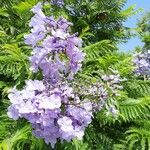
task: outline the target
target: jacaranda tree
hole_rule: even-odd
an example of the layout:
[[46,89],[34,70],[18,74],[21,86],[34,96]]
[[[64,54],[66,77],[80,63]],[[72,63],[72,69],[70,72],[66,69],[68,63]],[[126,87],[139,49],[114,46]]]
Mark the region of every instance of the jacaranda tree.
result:
[[148,75],[149,71],[149,51],[142,52],[134,55],[125,53],[118,52],[117,43],[125,41],[131,36],[129,28],[123,26],[123,22],[131,15],[135,13],[134,5],[123,11],[123,7],[127,1],[119,0],[112,1],[108,0],[53,0],[49,1],[27,0],[23,1],[17,0],[14,1],[4,1],[0,2],[1,6],[0,13],[1,18],[0,27],[0,80],[1,99],[0,114],[1,118],[0,131],[0,149],[7,150],[48,150],[52,149],[85,150],[114,150],[122,149],[126,150],[131,149],[145,150],[149,149],[150,141],[149,130],[150,124],[148,120],[149,118],[150,101],[149,100],[150,84]]

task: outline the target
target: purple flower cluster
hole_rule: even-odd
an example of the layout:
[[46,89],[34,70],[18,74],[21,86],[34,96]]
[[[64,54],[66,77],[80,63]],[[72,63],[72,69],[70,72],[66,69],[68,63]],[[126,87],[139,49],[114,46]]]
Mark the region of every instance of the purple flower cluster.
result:
[[104,75],[101,77],[103,82],[105,83],[110,93],[108,93],[112,96],[119,96],[120,94],[119,95],[118,91],[123,89],[123,86],[120,85],[121,82],[126,80],[127,79],[122,79],[119,74],[115,74],[111,75]]
[[39,3],[31,9],[34,14],[29,24],[31,28],[31,33],[25,36],[25,43],[32,46],[33,50],[32,55],[30,58],[31,66],[31,70],[34,72],[41,70],[43,75],[43,81],[35,80],[28,80],[22,90],[18,90],[15,88],[11,90],[8,96],[12,104],[8,109],[8,116],[16,120],[20,118],[25,118],[31,123],[34,130],[33,132],[36,137],[43,138],[46,143],[50,143],[53,148],[58,139],[70,141],[72,138],[82,139],[85,129],[92,120],[92,103],[88,100],[84,98],[81,99],[79,94],[75,92],[70,83],[74,75],[79,71],[81,67],[81,63],[83,60],[85,55],[80,49],[82,41],[75,34],[71,35],[69,31],[69,26],[72,24],[63,18],[56,20],[52,17],[47,17],[42,11],[42,5],[43,4]]
[[51,4],[54,5],[59,6],[57,7],[62,7],[64,4],[64,0],[51,0]]
[[[84,95],[87,95],[85,96],[90,97],[91,101],[92,99],[92,104],[93,112],[100,111],[104,106],[105,105],[109,95],[108,96],[108,92],[104,85],[101,83],[97,83],[99,82],[89,85],[91,86],[85,87],[86,91]],[[83,89],[81,89],[82,91],[83,93]]]
[[[73,24],[62,18],[56,20],[52,17],[47,17],[42,11],[42,5],[43,4],[39,3],[31,9],[35,15],[31,19],[29,26],[32,27],[31,33],[25,36],[25,43],[31,46],[33,50],[32,55],[29,59],[31,63],[31,70],[34,72],[42,71],[43,77],[43,81],[35,80],[28,80],[22,90],[18,90],[14,87],[10,92],[8,96],[10,100],[11,104],[8,110],[8,116],[16,120],[20,118],[24,118],[30,122],[34,130],[33,133],[36,137],[44,139],[46,143],[50,143],[52,147],[54,147],[58,139],[63,140],[69,141],[73,139],[73,138],[82,139],[84,134],[85,128],[91,123],[93,115],[92,116],[92,111],[96,111],[101,110],[109,96],[109,91],[105,84],[97,83],[86,85],[81,86],[80,80],[75,86],[74,82],[76,83],[74,76],[81,68],[81,64],[84,58],[84,53],[79,49],[82,43],[81,39],[76,36],[76,34],[71,35],[69,31],[69,27]],[[102,76],[103,81],[108,85],[115,94],[113,95],[117,95],[115,91],[122,88],[118,84],[121,80],[119,76],[112,75],[108,76]]]
[[70,79],[72,78],[74,74],[76,74],[81,67],[81,62],[83,61],[85,54],[79,49],[82,45],[82,40],[76,36],[76,34],[71,35],[69,32],[69,26],[73,24],[69,22],[64,18],[60,18],[56,21],[52,16],[50,17],[45,16],[41,9],[42,9],[42,7],[41,3],[38,3],[37,5],[32,8],[32,10],[35,14],[31,20],[32,21],[28,24],[32,27],[31,32],[31,33],[25,36],[25,43],[32,46],[33,48],[32,56],[30,58],[31,65],[31,69],[33,72],[37,72],[39,68],[43,71],[43,76],[49,77],[51,81],[51,83],[55,83],[63,77],[66,76]]
[[72,138],[82,139],[85,129],[92,120],[92,105],[90,101],[86,100],[81,100],[77,95],[73,93],[73,89],[64,83],[47,88],[49,83],[44,83],[44,81],[32,80],[28,80],[25,87],[20,91],[15,88],[11,90],[8,96],[12,105],[8,109],[8,116],[16,120],[20,118],[24,118],[28,120],[32,125],[34,129],[33,133],[36,137],[43,138],[46,143],[50,143],[53,148],[58,139],[70,141]]
[[123,89],[123,88],[124,87],[119,84],[123,81],[126,81],[126,79],[122,79],[118,73],[117,72],[114,74],[108,75],[104,75],[101,77],[103,82],[104,82],[106,88],[108,92],[108,97],[107,102],[109,98],[110,104],[109,102],[105,105],[108,112],[105,114],[109,115],[110,114],[114,116],[115,117],[117,117],[119,113],[119,111],[117,109],[117,102],[113,99],[117,97],[117,96],[121,96],[120,95],[119,91]]
[[133,62],[135,66],[135,71],[134,69],[135,74],[140,75],[145,75],[149,76],[150,74],[150,50],[149,50],[135,54],[134,59],[133,57]]

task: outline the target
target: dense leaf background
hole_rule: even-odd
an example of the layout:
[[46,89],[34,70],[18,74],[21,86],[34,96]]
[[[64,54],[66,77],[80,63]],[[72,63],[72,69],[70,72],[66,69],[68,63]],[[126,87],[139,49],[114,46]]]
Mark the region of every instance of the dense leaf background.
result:
[[[139,11],[134,9],[134,4],[125,10],[123,9],[126,2],[126,0],[65,0],[65,5],[61,9],[56,6],[46,5],[44,10],[46,14],[53,15],[56,17],[63,16],[75,24],[72,28],[72,32],[78,32],[78,34],[83,40],[83,50],[86,54],[86,58],[83,65],[83,70],[77,77],[82,79],[80,80],[89,79],[100,78],[102,74],[109,74],[112,70],[118,70],[122,78],[128,79],[122,83],[124,88],[121,92],[121,96],[115,99],[119,111],[119,115],[117,118],[106,114],[105,108],[95,116],[91,125],[87,129],[83,141],[74,140],[70,143],[65,142],[63,145],[59,141],[54,149],[61,150],[150,150],[150,86],[150,81],[144,77],[138,77],[133,74],[134,66],[132,62],[132,53],[120,53],[117,47],[117,43],[124,42],[133,36],[130,28],[123,26],[123,22],[129,17]],[[30,72],[29,67],[28,57],[30,54],[31,48],[25,45],[23,36],[30,31],[28,25],[29,21],[32,16],[30,10],[39,0],[0,0],[0,72],[0,150],[49,150],[51,149],[50,145],[46,145],[43,140],[37,139],[32,135],[30,125],[25,120],[13,121],[7,117],[7,108],[9,105],[9,101],[7,97],[7,90],[16,85],[19,89],[24,85],[24,81],[30,78],[32,79],[36,76]],[[150,46],[150,15],[148,12],[137,25],[137,34],[145,44],[144,47],[136,48],[136,50],[147,50]]]

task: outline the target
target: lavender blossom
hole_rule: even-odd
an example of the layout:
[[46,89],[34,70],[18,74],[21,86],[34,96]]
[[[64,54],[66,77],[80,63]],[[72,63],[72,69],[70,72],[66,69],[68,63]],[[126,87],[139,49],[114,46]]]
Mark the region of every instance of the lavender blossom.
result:
[[92,119],[92,103],[86,100],[79,103],[74,103],[75,96],[76,96],[74,92],[72,87],[71,87],[65,83],[58,84],[54,86],[50,86],[49,82],[34,80],[27,80],[26,84],[22,90],[18,90],[15,88],[11,90],[8,96],[12,104],[8,109],[8,116],[13,119],[16,120],[20,118],[25,118],[31,123],[34,130],[33,133],[36,137],[44,139],[46,143],[50,143],[53,148],[58,138],[69,141],[74,138],[82,139],[84,135],[84,130],[90,123]]
[[[86,127],[91,123],[93,115],[93,111],[100,111],[104,106],[107,100],[110,95],[108,88],[111,89],[116,95],[115,91],[122,88],[119,84],[121,80],[118,75],[102,76],[103,82],[98,82],[91,84],[81,86],[80,81],[76,82],[74,75],[78,73],[82,66],[82,62],[85,55],[80,49],[82,45],[82,40],[78,38],[76,34],[71,35],[69,29],[72,24],[65,19],[61,17],[57,20],[54,19],[53,16],[47,17],[42,11],[42,5],[43,4],[39,3],[30,10],[35,14],[30,21],[29,26],[32,27],[31,33],[25,36],[25,43],[32,46],[33,50],[29,59],[31,65],[30,69],[34,72],[42,71],[43,80],[27,80],[22,90],[17,90],[16,87],[9,91],[8,97],[10,100],[11,104],[8,109],[8,116],[16,121],[20,118],[25,118],[29,122],[30,122],[33,128],[33,133],[36,137],[44,139],[47,144],[50,143],[53,149],[58,139],[69,141],[75,138],[80,140],[83,138]],[[52,1],[54,5],[56,3],[60,6],[64,5],[63,1]],[[104,85],[107,84],[107,87]],[[111,111],[114,112],[114,109]]]
[[[30,69],[34,72],[36,72],[40,69],[43,73],[43,76],[49,77],[50,78],[52,83],[54,84],[64,76],[68,76],[70,79],[80,70],[82,65],[81,64],[84,58],[85,54],[79,49],[81,46],[82,40],[76,36],[76,34],[71,35],[69,31],[69,28],[72,24],[65,19],[61,17],[57,20],[55,20],[52,16],[50,17],[45,16],[43,12],[42,11],[41,3],[38,3],[37,6],[33,6],[32,12],[36,14],[34,15],[29,24],[32,27],[31,32],[29,35],[25,35],[25,43],[32,46],[33,48],[32,56],[30,57],[31,67]],[[55,81],[52,80],[55,79]]]
[[141,76],[139,75],[143,75],[150,76],[150,50],[146,50],[148,51],[141,52],[134,55],[133,62],[135,66],[134,74],[135,72],[135,74]]
[[112,95],[117,96],[119,95],[118,91],[123,89],[123,86],[120,85],[121,82],[127,80],[125,79],[121,79],[121,78],[119,74],[115,74],[111,75],[104,75],[101,77],[103,82],[104,82]]

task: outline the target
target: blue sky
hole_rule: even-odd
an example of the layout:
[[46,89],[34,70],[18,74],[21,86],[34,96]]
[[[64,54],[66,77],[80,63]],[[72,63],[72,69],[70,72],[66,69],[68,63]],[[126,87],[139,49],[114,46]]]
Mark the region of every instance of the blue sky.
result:
[[[127,20],[124,24],[126,25],[124,26],[132,27],[132,28],[136,27],[137,20],[141,18],[143,13],[144,15],[146,11],[147,12],[150,11],[150,0],[127,0],[127,5],[124,7],[127,7],[133,4],[136,4],[136,9],[141,8],[143,8],[143,12],[138,13],[138,14],[133,16]],[[129,51],[134,49],[134,47],[138,46],[142,46],[143,44],[138,37],[135,37],[131,39],[126,43],[120,44],[119,47],[121,51]]]

